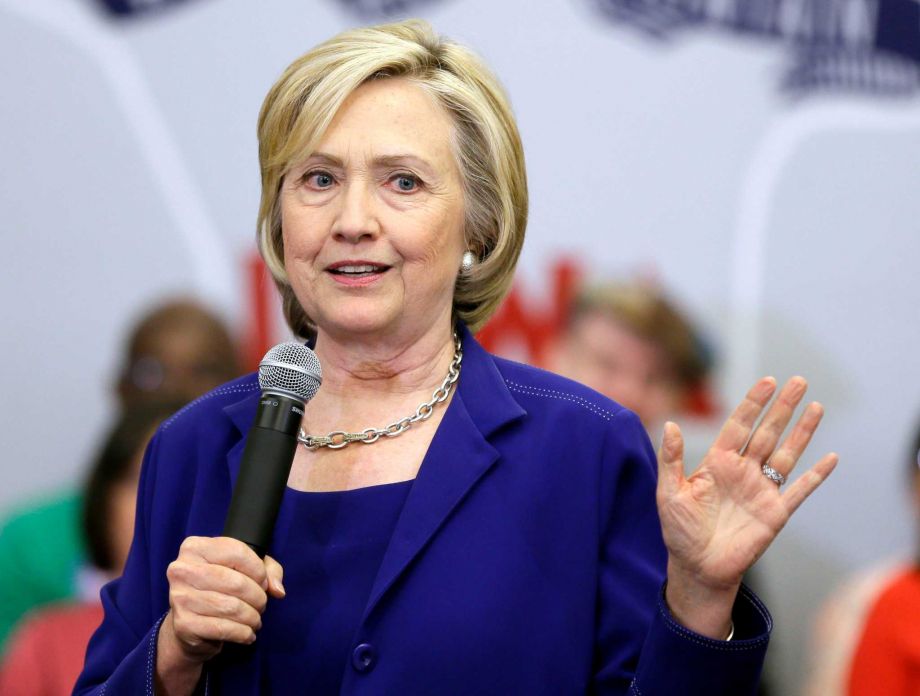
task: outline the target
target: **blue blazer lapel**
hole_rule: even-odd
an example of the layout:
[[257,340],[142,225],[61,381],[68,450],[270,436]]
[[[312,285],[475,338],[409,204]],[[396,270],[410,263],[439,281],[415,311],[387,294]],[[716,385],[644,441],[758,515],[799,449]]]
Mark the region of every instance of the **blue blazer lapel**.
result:
[[238,401],[225,407],[223,410],[240,433],[240,439],[227,452],[226,459],[230,480],[231,490],[235,485],[241,464],[241,460],[246,441],[245,437],[255,418],[261,396],[261,392],[257,390]]
[[475,427],[459,395],[455,396],[431,444],[408,497],[375,580],[365,614],[369,614],[382,596],[409,564],[422,550],[451,512],[463,499],[474,485],[497,461],[498,453]]
[[464,356],[458,388],[430,445],[406,502],[375,580],[365,612],[365,619],[408,565],[417,557],[456,507],[460,504],[474,486],[498,461],[499,454],[486,438],[500,427],[527,414],[511,395],[492,359],[475,341],[466,329],[462,327]]

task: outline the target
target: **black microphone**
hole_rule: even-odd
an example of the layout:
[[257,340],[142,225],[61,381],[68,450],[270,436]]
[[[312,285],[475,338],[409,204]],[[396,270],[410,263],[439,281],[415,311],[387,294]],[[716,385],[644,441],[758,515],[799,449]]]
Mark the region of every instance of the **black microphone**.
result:
[[268,548],[297,445],[297,436],[306,404],[316,393],[322,381],[321,366],[314,352],[302,344],[290,342],[277,345],[268,352],[259,365],[259,381],[262,391],[258,411],[248,436],[222,535],[245,541],[262,559]]

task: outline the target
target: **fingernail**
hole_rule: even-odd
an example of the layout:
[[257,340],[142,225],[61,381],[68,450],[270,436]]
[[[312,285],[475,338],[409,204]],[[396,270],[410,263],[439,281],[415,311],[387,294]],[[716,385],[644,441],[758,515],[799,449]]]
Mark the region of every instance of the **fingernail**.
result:
[[280,579],[279,579],[274,580],[277,591],[279,592],[283,595],[286,595],[286,591]]

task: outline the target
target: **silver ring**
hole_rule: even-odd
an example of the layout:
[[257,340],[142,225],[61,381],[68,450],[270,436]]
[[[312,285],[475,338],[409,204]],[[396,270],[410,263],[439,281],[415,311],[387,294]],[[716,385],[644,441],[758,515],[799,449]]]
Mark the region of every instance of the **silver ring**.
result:
[[768,478],[779,486],[782,486],[786,481],[786,477],[784,476],[768,464],[763,464],[762,469],[762,473]]

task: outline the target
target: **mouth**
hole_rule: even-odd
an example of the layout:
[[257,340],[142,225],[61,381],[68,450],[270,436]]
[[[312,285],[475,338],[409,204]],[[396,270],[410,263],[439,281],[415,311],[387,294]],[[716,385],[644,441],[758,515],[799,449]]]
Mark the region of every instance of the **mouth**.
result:
[[366,261],[345,261],[332,264],[326,268],[329,273],[342,279],[356,279],[368,278],[381,275],[389,269],[389,265]]

